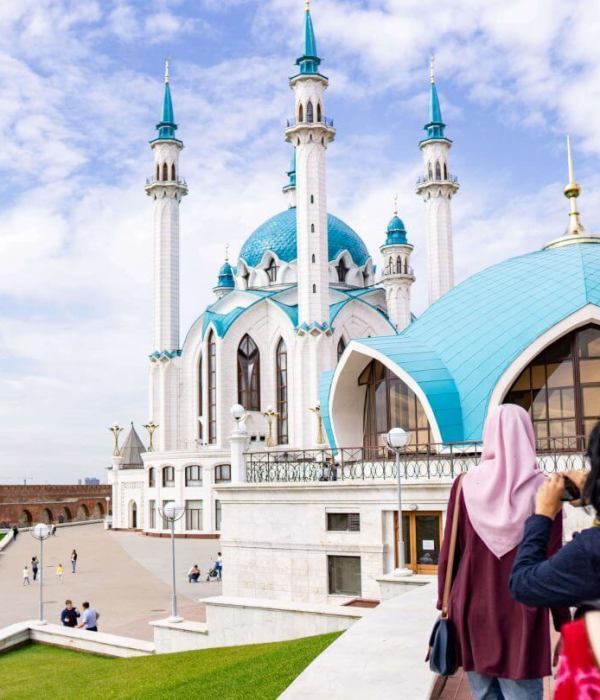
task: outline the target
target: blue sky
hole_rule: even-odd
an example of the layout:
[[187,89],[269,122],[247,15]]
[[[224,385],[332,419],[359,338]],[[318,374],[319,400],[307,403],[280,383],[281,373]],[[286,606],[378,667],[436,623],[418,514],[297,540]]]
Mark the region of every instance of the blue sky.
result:
[[[301,47],[304,0],[4,0],[0,5],[0,352],[0,439],[3,453],[1,480],[71,481],[87,475],[103,476],[110,457],[110,423],[145,422],[147,357],[151,349],[151,205],[142,188],[153,167],[149,144],[161,108],[163,58],[170,56],[175,115],[185,146],[180,166],[191,192],[182,205],[182,335],[212,298],[211,290],[227,242],[233,258],[254,227],[286,206],[281,191],[289,158],[281,127],[294,108],[287,82]],[[577,178],[584,188],[580,206],[585,227],[600,231],[600,130],[596,123],[600,108],[599,3],[546,0],[455,0],[429,5],[416,0],[312,0],[313,16],[324,73],[331,77],[325,112],[336,120],[337,138],[328,151],[329,209],[360,232],[376,261],[395,192],[415,253],[414,307],[418,313],[425,307],[424,207],[413,191],[421,166],[418,144],[427,113],[428,54],[436,52],[436,74],[448,136],[455,141],[450,163],[462,186],[454,201],[456,269],[459,280],[494,262],[535,249],[564,232],[568,207],[561,191],[566,179],[565,133],[573,135]]]

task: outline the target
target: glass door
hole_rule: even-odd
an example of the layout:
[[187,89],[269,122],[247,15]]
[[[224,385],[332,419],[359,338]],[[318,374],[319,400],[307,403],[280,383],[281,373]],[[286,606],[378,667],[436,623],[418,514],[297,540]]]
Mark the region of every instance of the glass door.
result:
[[[410,512],[403,514],[403,536],[406,566],[416,573],[436,574],[442,535],[442,512]],[[397,547],[398,543],[398,521],[397,512],[394,512],[394,558],[395,566],[398,567]]]

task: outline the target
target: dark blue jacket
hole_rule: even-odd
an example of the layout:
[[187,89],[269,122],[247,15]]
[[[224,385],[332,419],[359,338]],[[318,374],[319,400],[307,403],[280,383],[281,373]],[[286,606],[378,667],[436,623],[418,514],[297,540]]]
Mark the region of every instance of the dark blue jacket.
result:
[[64,608],[61,614],[61,621],[64,626],[72,627],[76,627],[77,623],[77,618],[81,615],[75,608],[70,609]]
[[533,606],[577,606],[584,602],[600,599],[600,528],[589,528],[578,533],[553,556],[546,559],[552,519],[541,515],[533,515],[528,518],[525,525],[524,536],[515,560],[510,579],[510,590],[513,597],[523,604]]

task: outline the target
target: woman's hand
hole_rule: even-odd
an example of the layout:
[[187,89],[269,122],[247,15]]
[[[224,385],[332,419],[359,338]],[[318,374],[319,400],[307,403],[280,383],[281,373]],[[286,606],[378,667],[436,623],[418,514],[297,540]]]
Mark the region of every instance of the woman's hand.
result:
[[536,514],[545,516],[553,520],[562,507],[561,496],[564,490],[564,480],[561,474],[553,474],[546,482],[539,487],[536,496],[536,503],[535,512]]

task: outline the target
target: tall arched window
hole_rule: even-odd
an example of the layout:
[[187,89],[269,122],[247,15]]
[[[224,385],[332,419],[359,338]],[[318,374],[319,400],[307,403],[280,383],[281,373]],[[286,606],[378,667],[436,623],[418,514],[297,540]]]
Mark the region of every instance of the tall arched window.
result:
[[343,256],[339,261],[338,265],[336,267],[337,272],[338,276],[338,281],[343,284],[346,280],[346,276],[349,270],[345,262]]
[[317,288],[316,289],[316,284],[313,284],[312,287],[312,293],[315,294],[316,294]]
[[529,412],[533,421],[539,449],[582,449],[582,444],[575,436],[588,436],[600,417],[600,327],[588,326],[560,338],[543,351],[523,370],[506,395],[503,402],[519,404]]
[[175,474],[174,467],[170,466],[165,466],[162,470],[162,487],[171,487],[175,485]]
[[338,343],[337,348],[337,359],[339,363],[339,361],[345,350],[346,346],[345,342],[343,337],[341,337]]
[[238,402],[248,411],[260,411],[260,360],[258,348],[250,336],[246,334],[242,339],[239,345],[237,358],[238,364]]
[[210,444],[215,444],[217,439],[217,420],[216,416],[217,408],[217,381],[216,358],[216,343],[214,333],[211,329],[208,339],[207,346],[207,369],[208,391],[208,440]]
[[304,105],[300,104],[299,109],[299,114],[298,118],[299,122],[303,122],[304,121],[304,117],[303,106]]
[[151,488],[155,486],[155,471],[154,467],[150,467],[148,471],[148,486]]
[[314,223],[312,224],[311,225],[311,232],[314,233],[315,231],[315,227]]
[[202,467],[198,465],[190,465],[185,468],[185,486],[202,486]]
[[447,164],[444,161],[443,170],[444,176],[444,180],[447,180],[448,178]]
[[401,256],[397,256],[396,263],[396,272],[397,274],[401,274],[402,272],[402,261]]
[[322,120],[322,112],[321,105],[319,102],[317,105],[317,122],[319,122],[319,124]]
[[162,179],[163,181],[167,181],[168,179],[168,167],[167,163],[163,163],[162,170]]
[[441,170],[440,163],[441,162],[437,161],[435,166],[435,170],[436,180],[441,180]]
[[372,360],[359,377],[358,384],[365,386],[364,417],[364,447],[384,446],[387,432],[393,427],[403,427],[409,434],[408,450],[422,449],[431,443],[431,434],[429,424],[424,410],[415,394],[407,385],[380,362]]
[[431,162],[428,162],[428,179],[431,180],[433,179],[433,174]]
[[156,180],[158,181],[160,178],[160,167],[158,163],[156,166]]
[[313,105],[311,101],[309,100],[307,104],[307,108],[306,113],[307,111],[307,122],[312,123],[314,120],[314,114]]
[[171,167],[171,180],[175,181],[176,179],[176,173],[175,164],[172,164]]
[[287,349],[284,341],[282,337],[277,345],[276,354],[276,409],[278,414],[277,423],[277,438],[278,444],[288,444],[288,370]]
[[266,270],[269,282],[274,283],[277,281],[277,277],[278,267],[274,258],[272,258]]

